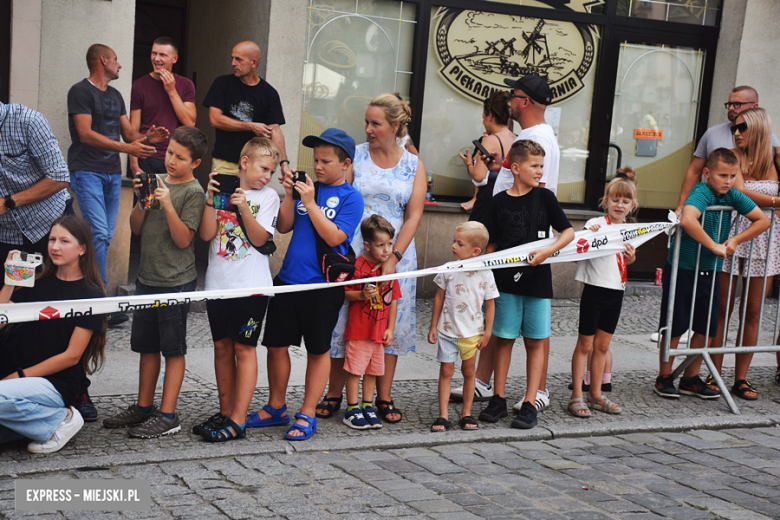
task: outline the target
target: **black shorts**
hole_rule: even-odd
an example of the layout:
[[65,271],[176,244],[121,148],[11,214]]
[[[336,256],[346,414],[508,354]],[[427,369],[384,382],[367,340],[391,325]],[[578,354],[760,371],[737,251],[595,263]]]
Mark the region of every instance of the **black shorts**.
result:
[[258,342],[266,309],[268,305],[269,297],[265,296],[251,296],[242,298],[215,300],[208,300],[206,304],[210,328],[213,341],[216,342],[228,338],[243,345],[256,347]]
[[[683,269],[678,269],[674,304],[671,337],[679,337],[688,329],[691,315],[691,303],[695,304],[693,310],[693,332],[706,335],[710,294],[714,290],[711,313],[709,313],[710,320],[709,337],[715,337],[718,325],[719,297],[719,277],[716,271],[695,271]],[[668,297],[672,274],[671,265],[667,262],[663,269],[663,288],[661,313],[659,329],[666,326],[668,307]],[[698,274],[695,299],[693,293],[693,287]],[[714,276],[714,289],[712,285]]]
[[[265,331],[262,344],[270,348],[294,345],[300,346],[303,338],[307,352],[314,355],[329,353],[332,335],[345,297],[343,285],[316,290],[277,294],[271,300],[268,306]],[[288,285],[277,277],[273,280],[275,286]]]
[[587,336],[595,335],[598,329],[609,334],[614,334],[618,323],[622,307],[624,291],[606,288],[585,284],[581,298],[579,328],[579,334]]
[[[165,358],[185,355],[187,350],[186,341],[187,316],[190,307],[189,303],[178,305],[162,305],[152,308],[134,310],[131,331],[131,351],[139,353],[161,353]],[[136,285],[136,294],[154,294],[195,291],[197,283],[197,279],[175,287],[162,287],[148,286],[137,280]]]

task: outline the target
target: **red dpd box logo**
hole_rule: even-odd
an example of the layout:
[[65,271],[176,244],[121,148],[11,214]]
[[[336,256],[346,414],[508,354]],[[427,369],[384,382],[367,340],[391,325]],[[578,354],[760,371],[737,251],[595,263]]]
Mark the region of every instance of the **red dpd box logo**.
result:
[[60,311],[50,306],[48,306],[40,311],[39,312],[39,320],[51,319],[60,318]]
[[581,238],[576,242],[576,247],[577,253],[584,253],[588,252],[589,248],[589,242],[585,238]]

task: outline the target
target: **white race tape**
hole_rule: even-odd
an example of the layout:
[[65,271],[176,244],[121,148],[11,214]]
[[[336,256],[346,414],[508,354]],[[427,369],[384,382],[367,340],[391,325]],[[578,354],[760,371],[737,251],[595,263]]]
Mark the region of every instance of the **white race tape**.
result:
[[[103,314],[218,299],[226,299],[258,295],[268,295],[313,290],[356,283],[362,280],[351,280],[345,282],[218,290],[128,296],[15,304],[0,304],[0,323],[12,323],[68,317],[90,314]],[[637,247],[671,227],[672,222],[660,223],[611,225],[602,227],[597,233],[587,230],[577,232],[573,241],[543,263],[547,264],[584,260],[623,252],[626,243]],[[433,275],[443,272],[465,271],[503,268],[526,265],[529,254],[554,243],[556,238],[549,238],[513,248],[477,257],[451,262],[435,267],[371,278],[371,282]]]

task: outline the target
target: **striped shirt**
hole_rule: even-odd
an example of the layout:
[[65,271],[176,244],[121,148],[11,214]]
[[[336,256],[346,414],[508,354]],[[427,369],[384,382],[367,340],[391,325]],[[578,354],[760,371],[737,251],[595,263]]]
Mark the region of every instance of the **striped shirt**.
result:
[[[699,182],[692,188],[684,206],[693,206],[703,213],[708,206],[733,206],[742,216],[749,213],[757,206],[754,202],[736,189],[732,188],[722,197],[717,197],[705,182]],[[720,218],[721,212],[707,212],[703,227],[704,231],[718,244],[722,244],[728,239],[731,222],[731,211],[723,211],[722,223]],[[682,237],[680,247],[679,268],[689,270],[695,270],[698,244],[689,234],[682,229]],[[721,270],[723,260],[717,257],[706,247],[702,246],[699,266],[699,270]],[[668,256],[668,261],[671,265],[673,261],[674,244],[678,234],[674,234]],[[717,235],[720,223],[720,236]]]
[[[19,104],[5,104],[0,101],[0,198],[26,190],[46,178],[59,182],[70,182],[69,172],[56,139],[48,122],[42,114]],[[0,242],[10,244],[22,244],[24,236],[34,243],[39,241],[49,232],[52,222],[62,215],[68,198],[67,188],[47,198],[13,209],[0,216]]]

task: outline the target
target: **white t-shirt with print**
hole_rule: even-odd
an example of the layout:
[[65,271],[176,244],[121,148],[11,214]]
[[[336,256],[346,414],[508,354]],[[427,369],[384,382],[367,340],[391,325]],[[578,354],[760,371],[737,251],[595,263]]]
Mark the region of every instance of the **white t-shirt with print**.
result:
[[[575,280],[594,286],[610,289],[619,290],[625,290],[625,284],[622,279],[622,275],[617,253],[605,256],[589,259],[590,260],[579,261],[575,277]],[[600,225],[602,229],[609,224],[604,216],[588,220],[585,225],[585,230],[595,225]],[[622,261],[625,262],[625,257],[621,252]]]
[[[216,236],[211,240],[205,284],[205,290],[262,287],[269,287],[273,285],[269,264],[269,257],[258,252],[249,242],[240,226],[235,213],[223,210],[217,210],[218,231]],[[273,237],[275,232],[276,220],[280,204],[279,196],[273,189],[266,186],[259,190],[245,190],[247,202],[257,222]]]
[[[515,141],[523,139],[534,141],[541,145],[545,152],[543,172],[542,178],[540,182],[545,184],[545,188],[557,195],[557,187],[559,175],[560,153],[560,148],[552,127],[547,124],[539,124],[534,126],[520,131]],[[510,169],[502,167],[496,179],[493,191],[493,196],[512,187],[514,180],[513,175]]]
[[437,328],[438,332],[449,337],[458,338],[467,338],[485,334],[485,321],[482,309],[484,301],[499,297],[492,271],[487,270],[437,274],[433,282],[439,287],[445,290],[445,297],[442,311]]

